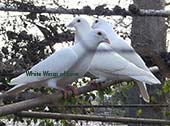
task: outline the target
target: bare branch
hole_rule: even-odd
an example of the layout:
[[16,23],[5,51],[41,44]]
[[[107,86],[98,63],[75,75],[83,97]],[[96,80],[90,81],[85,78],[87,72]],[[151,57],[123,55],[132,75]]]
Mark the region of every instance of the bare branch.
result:
[[131,123],[140,124],[138,123],[147,124],[170,124],[170,120],[158,119],[152,119],[138,118],[122,117],[117,117],[101,116],[89,115],[73,114],[54,113],[44,112],[30,112],[24,111],[16,114],[21,117],[41,118],[41,119],[46,118],[55,119],[59,120],[57,119],[75,120],[85,120],[92,121],[109,122],[114,122],[127,123]]
[[[56,92],[56,93],[48,95],[45,95],[39,96],[35,98],[19,102],[7,105],[0,107],[0,116],[4,116],[10,114],[16,113],[22,111],[22,110],[26,110],[39,106],[47,104],[51,104],[54,103],[52,104],[56,103],[54,104],[61,103],[58,101],[61,101],[63,97],[63,94],[60,92]],[[91,84],[86,84],[88,85],[77,88],[78,92],[78,96],[79,95],[95,90],[96,90],[96,87]],[[115,82],[110,81],[106,83],[102,83],[101,85],[103,90],[104,89],[107,87],[119,82],[122,82],[123,80],[121,81],[113,81]],[[71,96],[72,94],[72,93],[70,90],[68,93],[68,96]],[[131,80],[127,80],[125,81],[129,81]]]

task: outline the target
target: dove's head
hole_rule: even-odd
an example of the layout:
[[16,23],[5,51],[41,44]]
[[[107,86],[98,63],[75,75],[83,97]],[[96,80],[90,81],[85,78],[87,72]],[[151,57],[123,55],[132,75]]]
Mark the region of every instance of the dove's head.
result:
[[94,29],[92,30],[87,34],[86,41],[83,42],[83,44],[89,48],[94,49],[96,49],[99,44],[102,43],[106,43],[110,44],[110,42],[106,34],[103,30],[99,29]]
[[90,24],[87,22],[88,21],[81,17],[77,17],[73,19],[71,23],[68,24],[68,27],[73,27],[78,31],[83,30],[84,32],[87,28],[88,32],[90,29]]
[[117,38],[117,34],[113,31],[112,25],[103,19],[99,18],[98,18],[96,19],[95,20],[92,24],[92,29],[101,29],[105,31],[107,35],[111,42],[114,42],[113,37],[114,39]]
[[94,29],[99,28],[103,28],[103,26],[107,26],[108,23],[104,20],[100,18],[99,18],[95,19],[95,20],[92,24],[92,28]]
[[77,17],[73,19],[72,22],[67,26],[70,27],[74,27],[76,29],[75,36],[75,44],[81,41],[86,35],[86,33],[87,35],[90,30],[91,30],[90,25],[87,21],[88,20],[83,19],[85,18],[79,17]]

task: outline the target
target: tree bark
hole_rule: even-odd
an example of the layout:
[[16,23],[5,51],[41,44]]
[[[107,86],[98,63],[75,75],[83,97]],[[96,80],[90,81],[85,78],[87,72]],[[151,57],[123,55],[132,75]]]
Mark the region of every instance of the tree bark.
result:
[[[161,17],[133,17],[132,28],[132,45],[136,48],[149,48],[150,51],[151,46],[153,50],[157,52],[164,51],[166,48],[166,31],[165,33],[166,27],[165,22],[165,18]],[[164,9],[165,2],[163,1],[165,0],[134,0],[134,4],[141,9]]]

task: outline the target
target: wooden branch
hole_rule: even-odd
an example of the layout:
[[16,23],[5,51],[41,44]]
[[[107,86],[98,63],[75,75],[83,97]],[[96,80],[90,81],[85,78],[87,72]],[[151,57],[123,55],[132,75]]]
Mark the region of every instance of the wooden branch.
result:
[[117,117],[101,116],[89,115],[73,114],[54,113],[44,112],[30,112],[24,111],[16,114],[21,117],[41,118],[40,119],[46,118],[55,119],[59,120],[57,119],[74,120],[79,120],[92,121],[109,122],[116,122],[128,124],[126,123],[131,123],[140,124],[138,123],[147,124],[170,124],[170,120],[158,119],[152,119],[138,118],[122,117]]
[[[100,15],[111,16],[115,15],[128,16],[155,16],[166,17],[170,16],[170,11],[168,10],[154,10],[148,9],[150,10],[139,9],[135,7],[135,9],[133,5],[133,9],[131,9],[129,10],[131,11],[126,11],[125,9],[118,6],[114,6],[116,7],[112,9],[111,10],[101,5],[96,7],[95,9],[91,9],[90,6],[86,6],[81,9],[67,9],[60,6],[57,8],[47,8],[44,6],[36,6],[25,3],[18,2],[14,2],[12,3],[7,4],[1,3],[0,6],[0,11],[8,11],[25,12],[42,13],[48,13],[65,14],[71,14],[75,15],[76,14],[81,15],[79,14],[86,15]],[[136,12],[132,11],[131,10],[136,10],[134,11]]]
[[[10,114],[16,113],[22,111],[22,110],[26,110],[39,106],[47,104],[52,104],[56,103],[56,104],[63,99],[63,94],[60,92],[56,92],[56,93],[48,95],[45,95],[39,96],[35,98],[19,102],[7,105],[5,105],[1,107],[0,108],[0,116],[4,116]],[[78,92],[78,95],[86,93],[97,89],[96,88],[95,86],[91,84],[86,84],[88,85],[77,88]],[[113,81],[115,82],[110,81],[106,83],[103,83],[101,84],[102,88],[103,89],[116,83],[121,82],[122,81]],[[70,90],[68,93],[68,96],[71,96],[72,94],[72,93]],[[156,68],[153,70],[157,70]]]
[[[27,110],[31,108],[32,108],[46,104],[50,104],[59,102],[63,98],[63,94],[60,92],[56,92],[56,93],[48,95],[43,95],[36,98],[35,98],[28,100],[23,101],[16,103],[11,104],[0,107],[0,116],[4,116],[10,114],[16,113],[23,110]],[[89,92],[90,91],[96,90],[95,89],[96,87],[90,84],[87,85],[82,87],[81,87],[77,89],[78,91],[78,95]],[[102,87],[105,88],[111,85],[113,83],[109,82],[108,83],[104,83],[103,82]],[[70,90],[68,93],[69,97],[70,95],[71,97],[72,93]]]

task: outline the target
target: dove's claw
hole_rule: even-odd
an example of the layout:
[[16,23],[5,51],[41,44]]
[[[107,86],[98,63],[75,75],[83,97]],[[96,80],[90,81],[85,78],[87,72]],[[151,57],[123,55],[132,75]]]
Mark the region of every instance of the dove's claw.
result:
[[67,99],[68,95],[68,91],[70,91],[71,90],[74,95],[78,95],[78,91],[75,87],[71,86],[67,86],[64,90],[64,94],[63,92],[64,96],[64,99]]
[[68,86],[66,87],[69,91],[70,89],[74,95],[78,95],[78,90],[73,86]]

